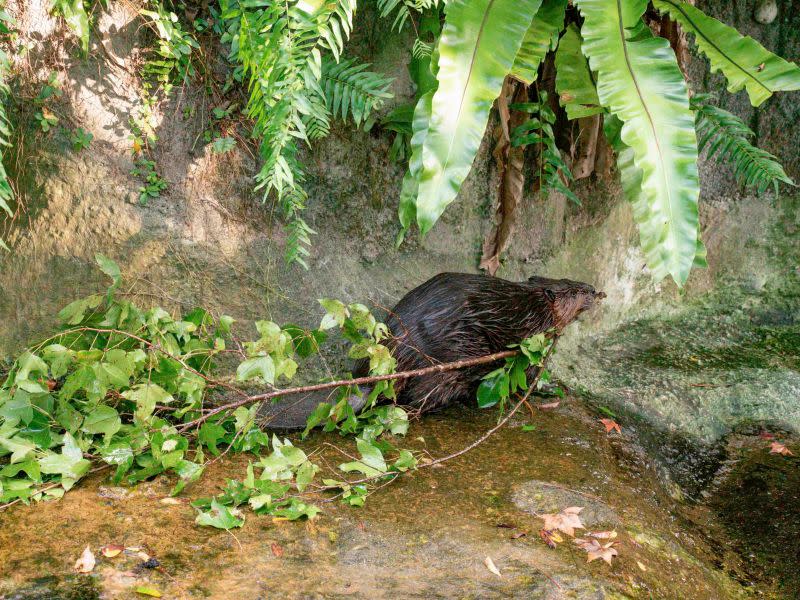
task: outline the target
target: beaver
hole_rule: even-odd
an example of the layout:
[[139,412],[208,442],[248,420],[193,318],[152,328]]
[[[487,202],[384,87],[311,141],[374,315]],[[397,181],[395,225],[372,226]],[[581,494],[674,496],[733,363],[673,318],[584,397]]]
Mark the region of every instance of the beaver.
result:
[[[440,273],[406,294],[388,314],[385,322],[393,336],[386,343],[397,362],[396,371],[414,370],[438,364],[479,357],[504,350],[525,338],[554,329],[559,332],[606,296],[588,284],[566,279],[552,279],[534,276],[523,282],[513,282],[486,275],[458,273]],[[419,414],[441,409],[457,401],[471,401],[481,379],[498,366],[493,363],[396,381],[397,403]],[[305,427],[306,416],[322,401],[330,401],[330,394],[310,394],[301,398],[287,399],[276,405],[267,405],[262,412],[267,428],[288,429]],[[369,388],[364,387],[362,397],[353,396],[348,400],[356,412],[363,408]],[[368,360],[360,360],[355,367],[352,375],[359,377],[369,375]]]

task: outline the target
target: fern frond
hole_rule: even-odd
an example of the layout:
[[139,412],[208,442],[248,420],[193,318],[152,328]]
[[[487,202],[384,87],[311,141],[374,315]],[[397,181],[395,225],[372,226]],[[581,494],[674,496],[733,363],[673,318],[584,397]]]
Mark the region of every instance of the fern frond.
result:
[[420,60],[428,57],[432,55],[433,49],[433,45],[425,42],[418,38],[414,42],[412,48],[412,56],[416,59]]
[[509,109],[527,112],[531,114],[532,118],[513,130],[511,134],[511,143],[514,147],[530,145],[536,145],[539,149],[539,178],[541,187],[547,191],[555,191],[561,193],[576,204],[581,205],[580,200],[568,186],[575,180],[571,171],[564,161],[556,145],[553,127],[556,117],[546,102],[547,97],[545,92],[540,92],[539,103],[516,103],[509,105]]
[[158,36],[157,46],[150,53],[144,65],[143,70],[145,74],[157,80],[164,88],[165,93],[169,93],[174,83],[186,83],[195,73],[191,55],[193,50],[199,48],[199,44],[191,33],[185,32],[176,14],[165,9],[161,2],[155,2],[155,10],[140,9],[140,15],[149,19]]
[[418,13],[420,13],[427,9],[438,7],[440,0],[378,0],[377,5],[381,18],[390,17],[393,12],[397,10],[392,26],[392,30],[401,31],[405,25],[409,18],[412,10]]
[[[5,149],[10,146],[11,130],[11,124],[7,116],[6,107],[8,101],[11,96],[11,92],[8,82],[11,66],[8,54],[0,48],[0,214],[5,213],[9,219],[14,217],[10,204],[13,200],[13,192],[3,162],[5,155]],[[9,33],[14,20],[4,11],[0,10],[0,33],[5,34]],[[10,250],[1,237],[0,238],[0,249]]]
[[787,175],[775,156],[754,145],[749,141],[756,135],[738,116],[709,103],[709,95],[698,95],[691,99],[691,106],[695,113],[695,126],[698,137],[698,148],[700,152],[707,148],[707,157],[720,161],[732,163],[735,177],[740,186],[755,189],[760,195],[771,185],[778,194],[779,182],[794,186],[794,181]]
[[344,43],[349,37],[352,30],[353,15],[356,9],[356,0],[336,0],[330,2],[312,18],[314,24],[312,28],[319,38],[319,45],[330,50],[337,62],[338,62],[343,51]]
[[326,105],[331,114],[345,120],[350,116],[357,126],[366,120],[371,112],[380,108],[387,98],[391,98],[392,94],[388,91],[393,79],[387,78],[378,73],[366,70],[370,65],[363,63],[359,63],[354,59],[343,60],[338,64],[327,58],[322,63],[321,84]]

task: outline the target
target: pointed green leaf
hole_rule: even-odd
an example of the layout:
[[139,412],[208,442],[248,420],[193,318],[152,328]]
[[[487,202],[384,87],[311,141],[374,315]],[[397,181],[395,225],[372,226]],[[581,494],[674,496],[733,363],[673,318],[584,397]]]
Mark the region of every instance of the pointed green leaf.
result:
[[695,259],[698,237],[698,211],[699,181],[697,167],[697,146],[693,115],[690,110],[686,85],[669,44],[665,39],[654,37],[641,18],[647,5],[647,0],[634,0],[621,4],[614,0],[575,0],[585,20],[582,29],[584,43],[582,48],[597,76],[597,92],[601,103],[622,121],[621,141],[632,149],[634,164],[642,171],[641,194],[633,206],[635,218],[639,226],[641,243],[648,265],[657,281],[669,273],[679,286],[685,283]]
[[197,516],[195,521],[198,525],[215,527],[215,528],[228,530],[237,527],[241,527],[244,523],[244,518],[238,516],[231,512],[231,509],[215,500],[212,500],[211,507],[208,511],[200,512]]
[[270,384],[274,383],[275,377],[275,369],[274,362],[270,356],[266,355],[251,358],[241,363],[237,369],[237,381],[247,381],[251,379],[257,378]]
[[567,0],[544,0],[529,27],[514,61],[511,71],[512,76],[528,85],[532,84],[537,78],[538,68],[548,51],[555,49],[555,42],[564,26],[565,11],[567,4]]
[[712,71],[721,71],[728,80],[728,91],[733,93],[746,88],[752,106],[759,106],[776,91],[800,90],[800,67],[783,59],[767,50],[750,36],[743,36],[736,30],[707,15],[687,2],[679,0],[654,0],[653,4],[658,11],[676,21],[688,32],[694,34],[696,46],[709,58]]
[[555,56],[556,72],[556,89],[559,95],[559,102],[565,109],[570,120],[589,116],[603,112],[588,63],[581,51],[582,40],[577,25],[570,24],[559,42],[558,49]]
[[451,0],[446,6],[446,20],[438,45],[438,88],[434,95],[428,133],[423,146],[423,168],[420,175],[417,203],[417,222],[423,234],[430,229],[448,205],[455,199],[479,148],[494,100],[498,97],[505,77],[509,72],[530,24],[542,0]]

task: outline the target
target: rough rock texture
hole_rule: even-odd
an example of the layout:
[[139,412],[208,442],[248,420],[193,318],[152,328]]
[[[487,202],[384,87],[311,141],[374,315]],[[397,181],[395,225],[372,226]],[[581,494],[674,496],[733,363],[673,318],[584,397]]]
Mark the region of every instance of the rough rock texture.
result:
[[[128,118],[139,103],[139,84],[129,56],[139,53],[144,39],[131,4],[113,2],[96,26],[110,37],[103,52],[96,45],[88,60],[62,52],[53,57],[42,51],[41,40],[58,27],[44,2],[10,3],[25,38],[33,42],[31,75],[43,80],[52,66],[63,62],[64,97],[59,107],[71,127],[81,126],[95,134],[90,149],[75,154],[62,136],[30,132],[34,144],[46,147],[24,159],[29,166],[20,182],[29,211],[8,238],[15,252],[0,258],[0,355],[10,355],[51,328],[54,314],[70,300],[105,285],[92,260],[97,251],[119,260],[131,291],[145,304],[157,302],[175,310],[201,303],[246,322],[258,317],[314,325],[321,315],[315,298],[332,297],[391,305],[407,291],[441,270],[474,271],[488,226],[496,178],[488,136],[459,197],[424,241],[415,236],[396,250],[396,208],[403,168],[387,159],[391,136],[376,130],[366,134],[341,126],[304,156],[309,172],[309,222],[317,232],[309,271],[283,265],[284,234],[269,208],[262,208],[251,193],[254,163],[245,151],[217,156],[200,142],[210,108],[192,88],[160,108],[154,159],[170,188],[145,206],[137,204],[138,181],[132,174]],[[738,192],[728,167],[702,164],[701,222],[709,257],[709,269],[694,271],[684,292],[668,281],[654,283],[646,270],[629,206],[621,200],[618,185],[582,180],[577,190],[585,201],[579,209],[555,194],[548,198],[527,194],[514,241],[498,275],[511,279],[537,274],[588,281],[609,295],[602,309],[572,327],[554,364],[557,375],[601,404],[625,411],[656,432],[667,431],[689,442],[711,444],[743,423],[776,421],[792,431],[799,428],[797,361],[749,360],[755,344],[769,354],[765,335],[776,336],[788,354],[796,357],[798,258],[798,201],[744,196]],[[742,114],[757,132],[758,142],[782,158],[791,176],[800,177],[800,93],[787,93],[769,100],[759,112],[749,108],[744,92],[732,97],[720,93],[722,104]],[[413,93],[405,68],[407,39],[368,15],[362,15],[351,50],[369,58],[377,69],[394,75],[398,103]],[[800,53],[800,16],[783,1],[772,25],[757,24],[747,3],[709,2],[700,5],[790,58]],[[688,369],[698,351],[728,357],[742,343],[746,355],[697,374]],[[708,74],[703,59],[694,59],[691,69],[695,87],[722,91],[721,76]]]

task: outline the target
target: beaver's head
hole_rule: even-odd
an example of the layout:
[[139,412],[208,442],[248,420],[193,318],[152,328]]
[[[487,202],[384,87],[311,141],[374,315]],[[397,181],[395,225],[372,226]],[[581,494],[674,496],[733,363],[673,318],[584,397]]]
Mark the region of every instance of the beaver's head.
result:
[[565,327],[573,321],[582,313],[592,308],[607,295],[601,291],[596,291],[594,287],[588,284],[566,279],[557,280],[538,277],[532,277],[527,281],[541,288],[546,300],[551,304],[555,317],[556,326],[560,329]]

